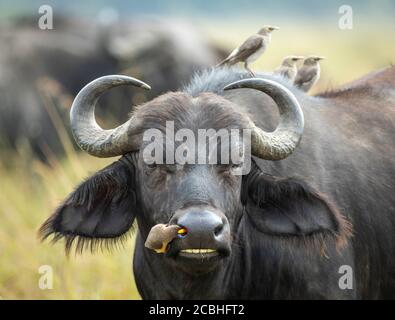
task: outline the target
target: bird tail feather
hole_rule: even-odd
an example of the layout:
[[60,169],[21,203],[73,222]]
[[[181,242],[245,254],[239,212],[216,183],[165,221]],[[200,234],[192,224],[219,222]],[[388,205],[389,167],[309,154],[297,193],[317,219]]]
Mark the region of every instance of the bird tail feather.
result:
[[219,63],[215,66],[217,68],[222,66],[228,63],[230,60],[231,59],[227,58],[225,59]]

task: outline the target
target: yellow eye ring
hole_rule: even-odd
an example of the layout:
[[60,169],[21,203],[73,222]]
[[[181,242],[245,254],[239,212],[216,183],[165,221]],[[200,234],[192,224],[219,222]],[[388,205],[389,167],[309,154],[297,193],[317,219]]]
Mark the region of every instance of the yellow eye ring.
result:
[[177,231],[178,237],[182,238],[186,236],[187,234],[187,229],[185,228],[181,228]]

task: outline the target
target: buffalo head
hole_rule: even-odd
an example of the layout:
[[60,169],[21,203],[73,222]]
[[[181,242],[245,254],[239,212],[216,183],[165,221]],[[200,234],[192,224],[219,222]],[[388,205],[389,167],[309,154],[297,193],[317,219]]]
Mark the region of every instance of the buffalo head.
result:
[[[279,109],[280,119],[278,126],[273,132],[267,132],[257,127],[251,117],[240,111],[237,105],[215,93],[202,93],[195,97],[183,92],[170,92],[135,108],[129,120],[115,129],[104,130],[96,123],[94,113],[95,104],[102,93],[115,86],[128,85],[149,89],[148,85],[134,78],[113,75],[100,78],[90,83],[82,89],[75,99],[71,111],[71,128],[77,144],[85,151],[96,157],[122,156],[119,160],[89,178],[78,187],[43,225],[41,231],[44,238],[51,234],[55,234],[55,240],[65,237],[67,250],[75,243],[78,251],[88,247],[94,249],[107,239],[111,241],[125,234],[137,219],[140,235],[144,241],[152,227],[158,224],[179,225],[188,231],[184,237],[177,237],[172,241],[163,257],[162,263],[189,273],[206,273],[218,267],[230,256],[240,228],[243,215],[247,215],[255,230],[271,235],[300,236],[322,233],[338,236],[343,232],[340,215],[326,200],[303,182],[291,179],[276,179],[263,173],[252,159],[251,171],[246,175],[234,174],[245,162],[222,161],[221,154],[217,163],[169,162],[146,161],[144,153],[152,142],[143,137],[148,130],[163,133],[164,139],[160,144],[165,157],[173,157],[178,149],[169,152],[164,141],[171,140],[176,147],[184,143],[183,139],[169,136],[166,131],[167,124],[171,122],[175,131],[186,128],[197,136],[202,129],[218,131],[249,130],[251,152],[248,156],[249,160],[254,156],[271,161],[283,159],[290,155],[298,145],[302,135],[304,126],[303,114],[297,100],[292,93],[280,84],[266,79],[245,79],[229,85],[224,89],[247,88],[262,91],[273,99]],[[229,146],[244,150],[243,139]],[[194,150],[192,160],[199,156],[203,150],[200,146]],[[143,248],[147,257],[154,257],[155,253]]]

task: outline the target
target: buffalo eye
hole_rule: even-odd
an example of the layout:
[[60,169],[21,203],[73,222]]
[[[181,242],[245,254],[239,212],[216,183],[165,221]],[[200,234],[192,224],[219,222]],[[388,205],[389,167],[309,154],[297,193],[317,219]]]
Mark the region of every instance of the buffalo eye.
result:
[[154,162],[152,163],[150,163],[146,165],[148,167],[146,168],[153,170],[151,169],[156,169],[158,165]]
[[148,173],[148,174],[157,170],[158,169],[161,173],[165,173],[168,174],[176,172],[177,168],[177,165],[173,164],[158,164],[154,162],[152,163],[146,164],[146,169],[147,167],[146,173]]
[[217,166],[219,174],[220,173],[227,174],[231,173],[235,170],[240,168],[242,165],[242,163],[238,164],[234,163],[230,163],[228,164],[222,164]]
[[[167,173],[173,173],[177,171],[178,166],[175,164],[164,164],[162,165],[161,166],[161,170],[165,171]],[[180,167],[182,167],[181,165]]]
[[157,171],[156,169],[158,168],[158,164],[154,162],[152,163],[145,163],[144,170],[144,174],[147,175],[147,176],[152,174]]

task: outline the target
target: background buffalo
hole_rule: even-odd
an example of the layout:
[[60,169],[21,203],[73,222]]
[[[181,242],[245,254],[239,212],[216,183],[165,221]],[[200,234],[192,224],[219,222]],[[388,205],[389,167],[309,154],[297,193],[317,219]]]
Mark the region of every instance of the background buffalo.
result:
[[152,18],[117,21],[104,24],[96,20],[84,20],[76,18],[60,17],[55,18],[55,31],[51,32],[40,30],[37,26],[37,19],[25,17],[2,26],[0,33],[0,41],[3,49],[0,54],[0,91],[2,95],[0,126],[0,136],[4,147],[18,148],[18,144],[26,140],[33,151],[33,155],[45,159],[52,153],[58,154],[63,151],[62,138],[57,131],[67,128],[70,103],[81,87],[96,78],[108,74],[133,74],[145,79],[151,79],[154,90],[148,93],[133,94],[130,90],[120,88],[102,98],[102,104],[111,105],[111,109],[99,109],[99,117],[105,125],[111,125],[127,116],[131,105],[144,101],[167,91],[174,90],[189,78],[193,71],[210,66],[223,56],[218,46],[213,46],[189,23]]

